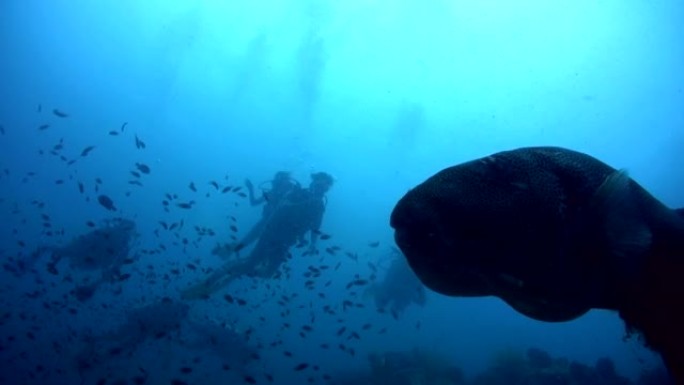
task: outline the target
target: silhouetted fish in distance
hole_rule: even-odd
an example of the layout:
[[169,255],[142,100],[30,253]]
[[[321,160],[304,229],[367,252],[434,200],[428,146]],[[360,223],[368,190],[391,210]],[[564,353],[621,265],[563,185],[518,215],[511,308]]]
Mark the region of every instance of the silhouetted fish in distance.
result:
[[61,118],[65,118],[69,116],[68,114],[64,112],[59,110],[60,109],[53,109],[53,114]]
[[110,211],[117,211],[117,210],[112,200],[112,199],[105,195],[99,195],[98,198],[98,202],[106,209]]
[[135,163],[136,168],[141,172],[145,174],[149,174],[151,171],[150,167],[145,164],[141,163]]

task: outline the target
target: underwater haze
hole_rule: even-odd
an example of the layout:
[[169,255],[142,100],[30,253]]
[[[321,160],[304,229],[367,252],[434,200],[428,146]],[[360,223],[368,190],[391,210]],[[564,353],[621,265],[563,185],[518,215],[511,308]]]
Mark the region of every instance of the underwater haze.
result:
[[[396,252],[389,216],[396,202],[410,189],[445,167],[517,147],[551,145],[585,152],[627,172],[668,207],[684,207],[684,4],[678,1],[504,0],[363,1],[295,0],[264,1],[222,0],[5,0],[0,5],[0,263],[0,382],[6,384],[472,384],[498,384],[495,379],[552,369],[567,377],[581,368],[606,374],[614,363],[615,383],[646,383],[642,374],[662,370],[661,358],[628,333],[616,312],[594,310],[571,322],[547,323],[525,318],[497,298],[453,298],[426,291],[425,303],[414,302],[397,311],[380,308],[377,299]],[[328,172],[335,180],[327,195],[317,254],[296,246],[274,277],[243,277],[209,298],[185,301],[180,293],[226,263],[214,247],[240,240],[261,218],[262,208],[251,207],[245,180],[253,181],[256,195],[269,194],[274,173],[284,171],[306,188],[313,173]],[[554,364],[537,366],[540,354]]]

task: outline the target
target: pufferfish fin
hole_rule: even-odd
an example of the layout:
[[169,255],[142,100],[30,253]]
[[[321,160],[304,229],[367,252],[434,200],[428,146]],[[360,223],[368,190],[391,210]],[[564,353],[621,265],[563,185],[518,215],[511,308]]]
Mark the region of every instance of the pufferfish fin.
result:
[[631,180],[626,170],[617,170],[606,177],[595,193],[593,200],[593,206],[597,210],[601,228],[603,229],[605,237],[612,254],[619,258],[640,256],[647,252],[650,248],[652,240],[652,234],[651,230],[640,212],[638,198],[630,186]]

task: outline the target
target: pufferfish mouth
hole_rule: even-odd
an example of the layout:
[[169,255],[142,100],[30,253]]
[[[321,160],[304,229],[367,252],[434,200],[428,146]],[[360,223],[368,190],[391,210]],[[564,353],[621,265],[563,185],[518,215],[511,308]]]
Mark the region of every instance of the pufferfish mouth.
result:
[[395,241],[406,258],[411,268],[416,274],[424,285],[436,292],[451,296],[484,296],[493,295],[494,291],[489,283],[484,279],[481,271],[476,268],[463,265],[452,255],[448,246],[444,244],[436,232],[410,232],[410,238],[407,230],[399,228],[395,230]]
[[564,322],[573,320],[583,315],[590,310],[590,306],[582,303],[569,302],[558,299],[552,299],[533,290],[521,279],[509,274],[503,273],[497,273],[490,276],[483,276],[483,278],[488,284],[493,295],[497,296],[518,312],[530,318],[541,321],[548,322]]

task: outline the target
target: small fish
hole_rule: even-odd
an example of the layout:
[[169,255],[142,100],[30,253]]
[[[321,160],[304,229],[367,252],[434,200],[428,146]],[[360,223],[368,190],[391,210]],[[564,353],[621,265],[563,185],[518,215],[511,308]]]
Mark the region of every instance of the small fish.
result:
[[135,171],[131,171],[131,173],[130,171],[131,175],[137,178],[140,178],[141,176],[141,174]]
[[80,193],[83,194],[84,192],[84,186],[82,182],[78,182],[78,188]]
[[135,137],[135,144],[137,149],[144,149],[146,148],[146,144],[141,140],[139,138],[136,134]]
[[87,146],[87,147],[83,149],[80,155],[81,157],[85,157],[96,147],[92,145],[91,146]]
[[378,247],[380,243],[379,241],[373,241],[375,242],[370,242],[368,245],[369,247],[374,248]]
[[176,206],[183,209],[191,209],[193,204],[194,204],[194,201],[192,201],[185,203],[186,202],[177,203]]
[[120,130],[123,134],[125,128],[128,123],[126,122],[124,122],[121,127]]
[[323,233],[321,233],[320,238],[322,240],[326,240],[331,238],[331,236],[327,234]]
[[110,211],[117,211],[117,210],[112,200],[112,199],[105,195],[102,195],[98,196],[98,202],[106,209]]
[[351,283],[354,285],[360,286],[368,284],[368,280],[364,279],[358,279],[354,281]]
[[309,367],[309,364],[307,363],[301,363],[297,365],[294,368],[295,371],[301,371]]
[[197,192],[197,190],[195,186],[194,182],[191,182],[189,185],[190,190],[194,191],[192,192]]
[[119,134],[119,132],[112,130],[113,131],[109,131],[108,134],[111,136],[118,136]]
[[256,384],[256,380],[251,376],[247,375],[243,377],[244,381],[249,384]]
[[211,181],[208,183],[216,188],[216,190],[219,190],[219,186],[217,182],[213,181]]
[[37,108],[37,112],[40,113],[42,110],[42,104],[38,104]]
[[4,126],[0,125],[0,134],[4,135],[5,133],[5,131]]
[[53,109],[53,114],[61,118],[65,118],[69,116],[68,114],[64,112],[59,110],[60,109]]
[[135,164],[137,169],[144,174],[150,174],[150,167],[145,164],[141,163],[137,163]]
[[38,129],[42,131],[45,130],[51,126],[48,124],[43,124],[39,126]]

